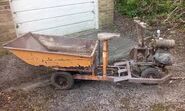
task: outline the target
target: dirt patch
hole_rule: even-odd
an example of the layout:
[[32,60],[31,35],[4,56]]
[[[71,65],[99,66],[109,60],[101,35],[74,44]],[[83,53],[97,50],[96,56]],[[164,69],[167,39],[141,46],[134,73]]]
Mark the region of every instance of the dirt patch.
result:
[[20,85],[21,84],[27,82],[34,81],[38,81],[42,79],[42,78],[46,78],[50,70],[46,68],[42,67],[35,67],[27,64],[23,62],[23,61],[12,55],[9,55],[1,57],[0,62],[0,91],[7,88]]

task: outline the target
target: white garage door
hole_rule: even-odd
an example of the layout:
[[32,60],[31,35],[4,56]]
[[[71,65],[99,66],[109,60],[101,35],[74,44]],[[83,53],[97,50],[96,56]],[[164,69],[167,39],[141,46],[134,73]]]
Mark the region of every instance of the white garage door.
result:
[[28,32],[32,32],[36,33],[54,35],[64,35],[82,31],[92,29],[97,29],[98,27],[98,5],[97,0],[10,0],[10,3],[14,19],[16,26],[17,34],[20,35]]

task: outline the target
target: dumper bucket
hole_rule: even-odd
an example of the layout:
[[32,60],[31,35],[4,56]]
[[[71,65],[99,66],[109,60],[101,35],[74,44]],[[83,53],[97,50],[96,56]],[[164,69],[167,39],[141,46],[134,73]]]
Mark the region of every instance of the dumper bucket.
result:
[[43,35],[37,34],[28,33],[19,38],[17,38],[9,42],[4,45],[4,48],[8,49],[14,54],[21,59],[29,64],[36,66],[41,66],[41,65],[49,67],[67,68],[72,67],[74,68],[77,67],[85,68],[90,67],[94,64],[95,55],[98,43],[99,42],[95,40],[83,39],[75,38],[71,38],[56,36]]

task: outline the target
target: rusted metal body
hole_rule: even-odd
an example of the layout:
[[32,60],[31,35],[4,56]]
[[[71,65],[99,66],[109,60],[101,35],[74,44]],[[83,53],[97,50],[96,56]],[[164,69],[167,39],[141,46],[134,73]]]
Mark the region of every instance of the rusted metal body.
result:
[[[94,64],[95,58],[95,52],[98,44],[97,41],[93,40],[81,39],[72,38],[68,38],[53,36],[49,36],[34,34],[29,33],[25,35],[12,41],[11,41],[4,45],[4,47],[8,49],[14,54],[21,59],[27,63],[36,66],[43,66],[67,70],[74,70],[72,71],[79,70],[91,70]],[[63,46],[63,49],[59,51],[53,51],[49,50],[38,41],[40,37],[44,37],[50,39],[52,38],[56,44]],[[69,49],[68,45],[69,47],[70,45],[70,51]]]
[[106,41],[103,41],[103,77],[106,77],[107,76],[107,72],[108,60],[108,53],[109,55],[108,48],[108,40],[104,40]]

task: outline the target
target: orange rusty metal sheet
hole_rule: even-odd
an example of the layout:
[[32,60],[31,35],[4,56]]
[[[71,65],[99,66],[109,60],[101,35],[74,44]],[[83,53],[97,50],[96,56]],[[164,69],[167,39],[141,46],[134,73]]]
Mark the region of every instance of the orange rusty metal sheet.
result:
[[[98,42],[95,40],[84,39],[70,38],[54,36],[43,35],[28,33],[19,38],[15,38],[17,39],[11,41],[4,45],[5,46],[3,47],[8,49],[14,54],[21,59],[27,63],[36,66],[40,66],[42,65],[47,67],[60,68],[66,68],[73,67],[86,68],[90,67],[94,65],[95,54],[97,47]],[[43,45],[39,40],[40,38],[48,40],[52,40],[50,44],[48,45],[52,44],[55,49],[56,50],[51,50]],[[57,47],[54,46],[56,45]]]
[[28,51],[14,50],[13,49],[9,51],[13,52],[12,53],[27,63],[35,66],[39,66],[41,65],[49,67],[88,67],[92,66],[93,62],[92,62],[91,58],[85,57],[81,57],[69,55],[56,54],[44,53]]

